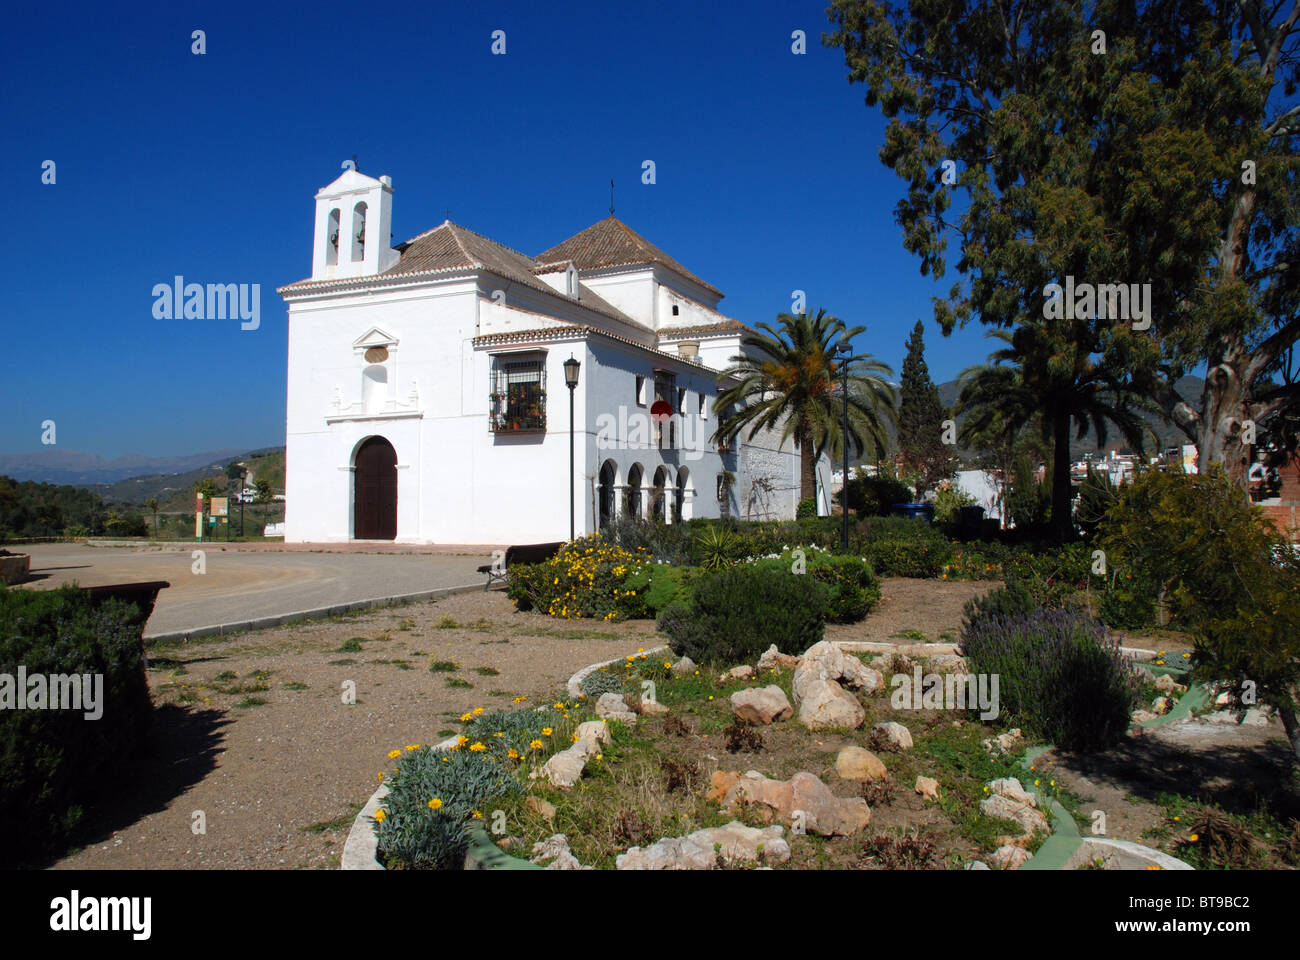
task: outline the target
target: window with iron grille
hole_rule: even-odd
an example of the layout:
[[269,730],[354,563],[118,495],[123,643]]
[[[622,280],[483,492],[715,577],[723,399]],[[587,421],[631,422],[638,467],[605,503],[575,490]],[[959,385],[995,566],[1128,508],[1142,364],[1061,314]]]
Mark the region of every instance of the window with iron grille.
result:
[[509,432],[546,430],[546,386],[544,358],[540,356],[495,357],[491,375],[490,413],[489,424],[493,432]]
[[[673,407],[676,396],[675,384],[676,376],[670,372],[664,371],[656,371],[654,379],[654,396],[655,402],[663,401]],[[675,431],[676,419],[670,419],[667,423],[668,428],[665,432],[663,423],[656,423],[656,446],[661,449],[665,447],[665,433],[667,438],[667,448],[675,448]],[[673,408],[672,413],[680,413],[679,409]]]

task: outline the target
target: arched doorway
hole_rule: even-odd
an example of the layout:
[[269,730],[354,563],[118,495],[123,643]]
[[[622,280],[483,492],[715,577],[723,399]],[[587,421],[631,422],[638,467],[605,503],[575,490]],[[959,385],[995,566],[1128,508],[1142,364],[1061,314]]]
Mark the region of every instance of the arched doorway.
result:
[[599,528],[604,529],[614,520],[615,502],[616,467],[612,460],[607,460],[601,467],[599,478],[598,492],[599,514]]
[[681,467],[678,472],[673,507],[673,523],[680,523],[689,518],[688,491],[689,470],[685,467]]
[[671,482],[668,470],[661,466],[656,470],[653,480],[653,488],[651,496],[652,515],[654,520],[661,522],[666,522],[667,507],[666,500],[666,488]]
[[397,460],[395,448],[383,437],[371,437],[362,443],[356,452],[354,480],[354,538],[360,540],[395,540],[397,529]]
[[634,518],[640,518],[642,514],[641,501],[641,488],[643,476],[643,469],[640,463],[636,463],[629,469],[627,484],[625,492],[624,513]]

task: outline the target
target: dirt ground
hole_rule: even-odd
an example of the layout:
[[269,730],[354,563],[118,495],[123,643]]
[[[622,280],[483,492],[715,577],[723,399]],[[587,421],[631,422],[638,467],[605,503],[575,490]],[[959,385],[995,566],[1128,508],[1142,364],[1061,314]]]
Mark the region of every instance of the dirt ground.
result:
[[[508,707],[516,694],[553,698],[574,671],[588,664],[657,645],[651,621],[602,624],[557,620],[534,613],[518,613],[502,592],[473,592],[356,616],[197,641],[151,651],[150,687],[157,706],[148,759],[136,778],[139,788],[97,809],[83,849],[53,864],[57,868],[90,869],[216,868],[239,869],[336,867],[353,816],[375,787],[388,751],[404,744],[429,742],[460,729],[455,719],[473,707]],[[356,705],[342,703],[342,684],[356,682]],[[430,672],[431,662],[455,661],[454,671]],[[195,811],[202,811],[207,833],[195,833]],[[473,687],[449,687],[448,677]]]

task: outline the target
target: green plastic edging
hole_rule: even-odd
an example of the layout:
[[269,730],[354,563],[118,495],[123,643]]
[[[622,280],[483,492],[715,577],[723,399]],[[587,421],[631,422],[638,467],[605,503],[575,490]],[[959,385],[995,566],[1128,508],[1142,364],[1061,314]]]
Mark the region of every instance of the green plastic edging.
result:
[[466,868],[488,870],[541,870],[545,868],[537,864],[513,856],[500,849],[490,838],[481,824],[473,823],[467,828],[470,844],[466,858]]

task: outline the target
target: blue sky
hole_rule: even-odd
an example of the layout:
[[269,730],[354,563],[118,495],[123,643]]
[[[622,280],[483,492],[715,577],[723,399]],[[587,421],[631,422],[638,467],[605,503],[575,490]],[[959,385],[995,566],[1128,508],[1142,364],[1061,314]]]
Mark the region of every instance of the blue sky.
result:
[[[618,217],[727,294],[720,309],[751,325],[789,309],[792,289],[807,290],[809,304],[868,328],[859,345],[899,370],[909,330],[919,316],[927,323],[927,356],[936,382],[950,379],[990,350],[978,326],[944,339],[933,323],[929,298],[948,286],[920,276],[917,260],[903,251],[892,211],[904,185],[876,157],[885,123],[848,82],[840,51],[823,47],[825,3],[694,3],[309,4],[23,5],[10,9],[0,45],[5,141],[0,168],[12,191],[1,249],[8,281],[0,317],[9,346],[0,383],[0,453],[40,450],[41,421],[54,419],[60,449],[156,455],[283,444],[287,310],[273,289],[309,274],[314,193],[355,153],[362,172],[394,178],[394,240],[408,239],[445,218],[534,255],[607,215],[612,176]],[[155,320],[151,289],[179,274],[189,282],[261,284],[261,326],[242,332],[237,320]],[[506,30],[507,55],[491,55],[491,33]],[[790,53],[795,28],[809,35],[807,55]],[[641,163],[656,161],[657,184],[641,184]],[[195,29],[206,31],[206,54],[190,53]],[[45,160],[57,163],[55,185],[40,182]]]

